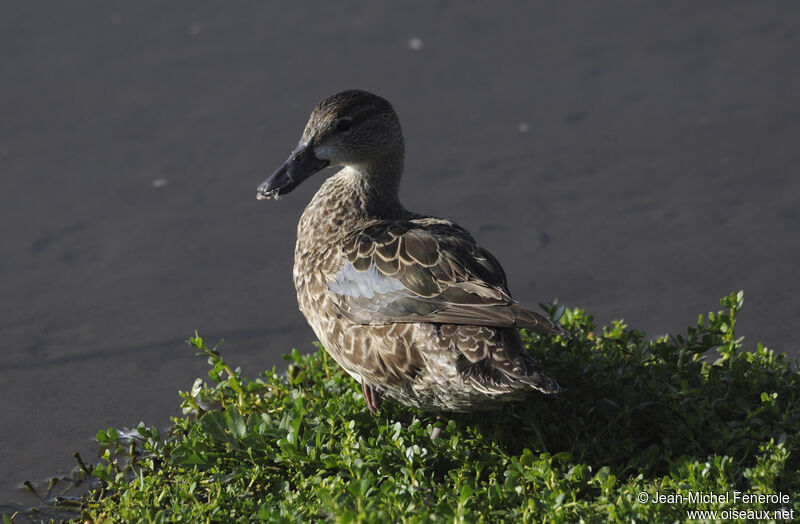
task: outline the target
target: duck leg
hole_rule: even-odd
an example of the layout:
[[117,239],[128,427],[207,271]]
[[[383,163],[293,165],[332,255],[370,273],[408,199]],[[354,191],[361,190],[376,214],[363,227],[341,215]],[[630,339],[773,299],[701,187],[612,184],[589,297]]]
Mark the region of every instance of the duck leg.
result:
[[373,415],[376,414],[380,407],[381,402],[380,393],[375,390],[364,381],[362,380],[361,384],[366,404],[369,410]]

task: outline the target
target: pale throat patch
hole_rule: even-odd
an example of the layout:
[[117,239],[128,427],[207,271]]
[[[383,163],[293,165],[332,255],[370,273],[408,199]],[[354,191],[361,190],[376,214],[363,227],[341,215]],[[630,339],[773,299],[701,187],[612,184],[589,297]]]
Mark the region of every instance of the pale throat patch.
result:
[[318,159],[323,160],[331,160],[333,156],[334,150],[330,146],[326,145],[315,146],[313,150],[314,154]]

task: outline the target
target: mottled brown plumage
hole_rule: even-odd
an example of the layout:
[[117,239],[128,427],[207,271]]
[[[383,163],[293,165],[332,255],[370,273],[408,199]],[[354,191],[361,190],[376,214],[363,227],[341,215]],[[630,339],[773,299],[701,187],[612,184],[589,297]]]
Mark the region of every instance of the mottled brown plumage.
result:
[[548,319],[517,304],[511,297],[502,267],[489,252],[477,245],[469,232],[449,220],[418,215],[405,209],[397,199],[403,165],[404,146],[398,118],[388,101],[364,91],[344,91],[321,102],[312,113],[300,143],[284,165],[259,187],[258,198],[277,198],[326,166],[345,166],[323,183],[299,221],[295,254],[294,277],[299,306],[327,351],[348,373],[361,382],[369,410],[377,411],[382,396],[422,410],[463,412],[489,409],[501,402],[523,398],[535,390],[548,394],[559,392],[559,386],[524,349],[517,328],[523,327],[550,334],[565,335],[565,330]]

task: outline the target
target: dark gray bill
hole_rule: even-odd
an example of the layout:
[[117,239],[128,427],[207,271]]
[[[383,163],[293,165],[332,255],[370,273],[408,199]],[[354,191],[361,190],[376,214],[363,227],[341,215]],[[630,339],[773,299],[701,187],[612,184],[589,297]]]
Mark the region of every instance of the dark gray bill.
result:
[[257,188],[257,199],[274,199],[291,191],[298,186],[301,182],[328,166],[328,160],[317,159],[309,143],[300,145],[278,169]]

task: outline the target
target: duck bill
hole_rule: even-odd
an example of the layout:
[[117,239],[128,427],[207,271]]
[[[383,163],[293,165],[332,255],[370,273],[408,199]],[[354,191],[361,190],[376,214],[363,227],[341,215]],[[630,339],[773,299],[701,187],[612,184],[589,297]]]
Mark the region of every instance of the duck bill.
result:
[[257,196],[258,200],[269,199],[276,199],[280,196],[290,192],[306,179],[328,166],[328,160],[317,159],[309,142],[300,145],[278,169],[257,188]]

